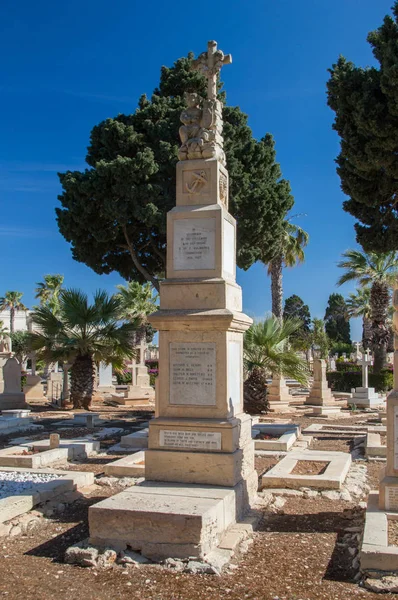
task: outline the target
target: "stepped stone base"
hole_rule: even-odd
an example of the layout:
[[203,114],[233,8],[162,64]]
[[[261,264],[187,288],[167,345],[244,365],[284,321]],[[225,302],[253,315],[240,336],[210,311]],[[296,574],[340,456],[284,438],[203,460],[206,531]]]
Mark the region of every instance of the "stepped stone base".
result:
[[127,547],[157,561],[171,557],[176,558],[194,557],[200,559],[217,547],[225,530],[243,516],[248,509],[246,482],[241,482],[233,488],[154,482],[147,482],[130,488],[89,508],[90,543],[101,548],[110,546],[117,550],[123,550]]
[[312,408],[312,416],[323,417],[327,417],[332,415],[336,415],[341,413],[341,408],[337,405],[316,405],[314,406],[308,405],[307,404],[308,408]]
[[277,412],[281,413],[290,412],[291,410],[289,407],[289,402],[288,400],[278,401],[280,400],[275,401],[269,400],[268,404],[269,406],[269,412]]
[[28,408],[25,400],[25,394],[21,392],[17,393],[6,393],[0,394],[0,410],[11,409],[19,409]]
[[386,401],[382,398],[376,393],[374,388],[366,388],[360,387],[356,388],[351,400],[350,399],[350,403],[353,404],[359,408],[375,408],[381,405]]

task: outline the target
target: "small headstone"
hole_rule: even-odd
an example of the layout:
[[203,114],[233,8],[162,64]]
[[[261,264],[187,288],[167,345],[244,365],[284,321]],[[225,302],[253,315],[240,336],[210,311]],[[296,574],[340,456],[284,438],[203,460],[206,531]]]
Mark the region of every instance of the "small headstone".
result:
[[5,364],[3,368],[4,384],[4,393],[6,394],[21,393],[21,366],[19,362],[14,358],[9,358]]
[[60,435],[56,433],[52,433],[51,435],[50,433],[50,449],[54,449],[59,447],[60,441]]

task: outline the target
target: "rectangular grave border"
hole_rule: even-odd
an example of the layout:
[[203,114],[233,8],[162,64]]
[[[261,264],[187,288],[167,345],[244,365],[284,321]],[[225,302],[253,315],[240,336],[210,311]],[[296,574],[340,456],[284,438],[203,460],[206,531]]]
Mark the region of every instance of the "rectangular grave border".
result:
[[25,472],[42,474],[46,473],[51,474],[60,475],[61,477],[47,482],[34,484],[29,492],[25,491],[23,494],[5,497],[0,499],[0,524],[8,521],[27,512],[37,505],[45,502],[67,492],[78,490],[94,483],[94,474],[90,472],[66,471],[51,469],[36,469],[5,467],[0,467],[0,472]]
[[[306,487],[318,489],[341,489],[351,464],[351,455],[343,452],[329,452],[308,450],[300,451],[295,451],[290,453],[286,456],[276,465],[261,477],[261,488],[288,488],[297,489],[302,487]],[[324,473],[320,475],[293,474],[291,472],[299,461],[329,462],[329,463]]]
[[272,435],[279,435],[278,439],[267,440],[255,439],[254,437],[255,450],[269,450],[285,452],[289,451],[300,435],[300,427],[291,423],[286,425],[278,424],[259,424],[252,426],[252,432],[259,431],[262,433]]
[[12,467],[37,469],[50,466],[50,465],[63,462],[66,463],[68,458],[68,448],[58,448],[46,450],[30,455],[23,455],[22,452],[29,449],[25,446],[13,446],[0,450],[0,467]]
[[[104,471],[106,476],[119,477],[145,477],[145,455],[145,451],[140,451],[104,465]],[[144,464],[136,464],[143,462]]]
[[369,432],[366,436],[365,447],[365,454],[367,458],[372,458],[387,459],[387,446],[381,444],[381,437],[379,433]]
[[398,547],[388,545],[388,520],[393,519],[398,519],[398,513],[388,512],[378,508],[379,496],[378,490],[369,492],[367,508],[365,518],[365,524],[360,554],[361,570],[366,572],[367,570],[394,571],[398,571]]

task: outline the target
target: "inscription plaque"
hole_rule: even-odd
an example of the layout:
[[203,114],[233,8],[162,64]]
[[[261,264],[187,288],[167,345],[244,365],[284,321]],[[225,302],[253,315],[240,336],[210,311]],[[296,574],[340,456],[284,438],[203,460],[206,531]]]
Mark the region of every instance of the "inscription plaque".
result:
[[386,510],[398,511],[398,487],[386,487],[385,490],[385,506]]
[[172,342],[170,345],[170,404],[176,404],[212,406],[216,404],[216,350],[215,343],[192,343]]
[[160,430],[159,442],[160,446],[178,448],[184,448],[210,450],[221,450],[221,433],[215,432],[184,431],[168,430]]
[[174,221],[173,261],[174,265],[174,270],[215,270],[215,229],[216,227],[215,218],[200,218],[198,219],[180,219]]

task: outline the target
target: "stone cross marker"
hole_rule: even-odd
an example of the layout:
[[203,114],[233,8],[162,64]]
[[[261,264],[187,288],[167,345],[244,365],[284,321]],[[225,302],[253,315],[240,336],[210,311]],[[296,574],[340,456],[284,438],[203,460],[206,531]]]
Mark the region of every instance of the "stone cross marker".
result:
[[365,355],[363,353],[361,362],[362,366],[362,387],[364,388],[368,388],[368,370],[369,366],[373,363],[368,350]]
[[232,56],[229,54],[225,55],[222,51],[217,48],[217,43],[214,41],[209,41],[207,51],[200,54],[198,58],[193,61],[193,69],[201,72],[206,78],[208,82],[208,91],[207,96],[208,100],[217,100],[217,77],[223,65],[230,64],[232,63]]

